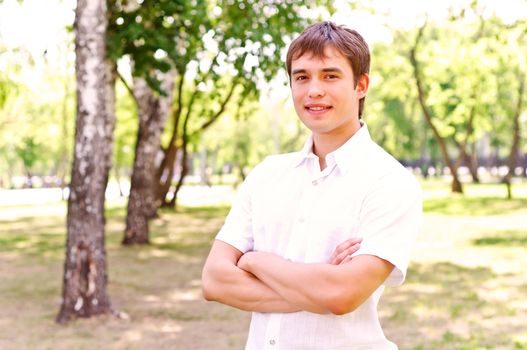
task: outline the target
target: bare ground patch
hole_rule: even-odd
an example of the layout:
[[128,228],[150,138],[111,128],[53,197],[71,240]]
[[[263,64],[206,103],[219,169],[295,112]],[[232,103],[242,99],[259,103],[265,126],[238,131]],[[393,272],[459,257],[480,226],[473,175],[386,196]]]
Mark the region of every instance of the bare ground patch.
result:
[[[223,221],[227,211],[225,207],[187,209],[180,213],[163,212],[152,224],[152,244],[147,247],[123,248],[119,243],[122,237],[124,209],[110,208],[107,229],[107,241],[109,276],[109,291],[115,310],[126,313],[127,319],[105,316],[92,319],[81,319],[64,326],[53,323],[60,303],[65,226],[60,203],[55,210],[39,210],[28,220],[26,208],[19,218],[13,210],[9,218],[0,220],[0,349],[194,349],[243,349],[250,317],[248,313],[202,300],[200,286],[201,269],[213,238]],[[498,349],[527,349],[527,276],[527,248],[525,240],[527,208],[511,209],[508,205],[505,213],[481,216],[455,215],[439,211],[427,213],[424,232],[419,239],[405,286],[387,289],[380,305],[381,320],[387,336],[398,343],[401,350]]]

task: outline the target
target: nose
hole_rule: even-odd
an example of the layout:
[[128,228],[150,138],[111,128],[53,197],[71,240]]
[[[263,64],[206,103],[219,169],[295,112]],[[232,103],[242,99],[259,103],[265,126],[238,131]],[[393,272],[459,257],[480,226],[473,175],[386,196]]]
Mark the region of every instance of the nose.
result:
[[321,82],[315,79],[312,79],[309,86],[308,95],[311,98],[319,98],[324,96],[325,94],[324,90],[322,87]]

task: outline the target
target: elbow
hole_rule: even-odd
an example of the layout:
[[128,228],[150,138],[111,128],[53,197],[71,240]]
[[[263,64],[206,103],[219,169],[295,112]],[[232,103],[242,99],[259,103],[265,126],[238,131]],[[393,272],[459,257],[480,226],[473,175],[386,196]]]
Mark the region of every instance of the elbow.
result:
[[328,307],[328,310],[331,314],[341,316],[339,315],[344,315],[352,312],[357,308],[354,306],[343,304],[341,305],[333,305]]
[[340,293],[333,296],[327,300],[326,307],[329,313],[336,315],[344,315],[352,312],[356,310],[360,304],[356,302],[356,298],[352,296]]
[[209,281],[205,281],[205,279],[202,279],[202,292],[203,298],[207,301],[214,301],[215,299],[214,291]]
[[203,298],[207,301],[216,301],[218,297],[217,292],[218,288],[216,287],[216,283],[214,278],[207,269],[204,269],[202,275],[202,280],[201,278],[202,286],[202,292]]

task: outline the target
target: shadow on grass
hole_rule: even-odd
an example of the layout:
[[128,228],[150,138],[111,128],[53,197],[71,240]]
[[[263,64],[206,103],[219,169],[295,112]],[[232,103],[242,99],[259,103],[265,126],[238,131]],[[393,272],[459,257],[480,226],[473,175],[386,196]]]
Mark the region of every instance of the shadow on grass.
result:
[[447,262],[440,262],[428,264],[414,264],[410,267],[405,285],[400,288],[387,288],[379,309],[389,310],[383,322],[384,327],[390,332],[389,336],[403,349],[425,349],[429,350],[458,349],[478,349],[489,344],[510,345],[508,335],[521,333],[517,320],[519,316],[516,309],[506,299],[498,300],[492,296],[497,289],[507,291],[512,299],[521,298],[524,293],[524,284],[519,284],[515,287],[508,285],[507,276],[498,274],[488,267],[468,267]]
[[494,232],[494,235],[490,235],[475,239],[472,242],[473,245],[478,246],[497,246],[495,245],[504,246],[523,246],[527,249],[527,231],[523,230],[506,230],[504,231]]
[[53,232],[44,232],[20,234],[8,234],[0,237],[0,252],[4,251],[5,252],[16,251],[20,253],[31,255],[39,255],[52,253],[53,254],[58,253],[62,254],[64,250],[65,238],[66,238],[63,231],[57,231]]
[[177,211],[173,209],[167,208],[161,208],[160,212],[168,214],[186,214],[191,215],[195,218],[202,219],[207,219],[221,217],[226,216],[231,206],[224,205],[226,206],[211,206],[189,207],[179,207]]
[[187,241],[174,242],[158,243],[155,242],[151,243],[149,247],[152,249],[156,249],[173,251],[182,254],[192,256],[199,254],[206,250],[210,249],[211,243],[211,238],[198,241],[189,242]]
[[[150,225],[150,236],[152,244],[143,248],[147,250],[151,249],[170,250],[187,255],[193,255],[209,249],[212,241],[229,209],[228,206],[212,206],[208,207],[183,207],[177,212],[166,209],[161,210],[159,219],[153,220]],[[66,235],[65,218],[61,216],[36,217],[28,216],[24,216],[6,220],[0,221],[0,252],[10,252],[15,251],[20,254],[38,255],[42,254],[63,256]],[[123,233],[126,208],[122,206],[114,206],[106,209],[107,226],[106,231],[106,242],[108,248],[121,249],[121,242]]]
[[446,198],[440,198],[428,199],[424,201],[423,206],[424,211],[428,213],[434,213],[446,215],[457,215],[461,216],[466,215],[475,216],[498,215],[506,214],[523,209],[527,209],[527,198],[519,198],[509,200],[505,198],[495,197],[479,197],[455,196]]

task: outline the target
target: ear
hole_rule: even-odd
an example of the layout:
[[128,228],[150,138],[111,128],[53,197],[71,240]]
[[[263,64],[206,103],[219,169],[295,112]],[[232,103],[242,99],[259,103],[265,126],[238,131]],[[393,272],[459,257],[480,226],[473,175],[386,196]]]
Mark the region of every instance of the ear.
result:
[[365,73],[361,75],[357,84],[356,88],[357,94],[359,98],[360,99],[366,96],[368,90],[369,84],[369,75]]

